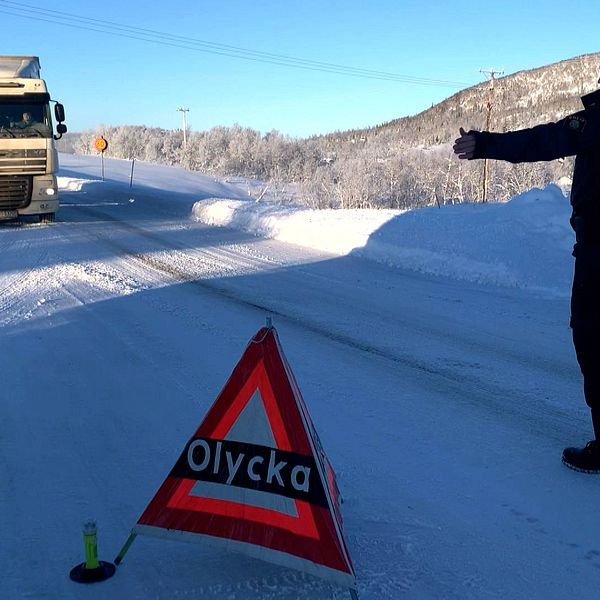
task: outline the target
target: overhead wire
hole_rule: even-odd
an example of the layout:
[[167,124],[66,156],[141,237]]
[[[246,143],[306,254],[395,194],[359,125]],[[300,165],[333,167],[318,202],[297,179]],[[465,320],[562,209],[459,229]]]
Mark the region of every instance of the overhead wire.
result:
[[275,53],[258,51],[225,44],[220,44],[199,39],[175,35],[155,30],[141,28],[55,10],[47,9],[11,0],[0,0],[0,13],[104,34],[141,41],[246,60],[307,70],[324,72],[342,75],[420,85],[447,87],[464,87],[468,85],[464,83],[403,75],[392,73],[294,57]]

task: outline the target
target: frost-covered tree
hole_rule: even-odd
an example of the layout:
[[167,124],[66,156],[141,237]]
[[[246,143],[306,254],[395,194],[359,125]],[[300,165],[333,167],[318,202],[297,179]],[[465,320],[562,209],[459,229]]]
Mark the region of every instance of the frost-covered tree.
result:
[[[365,129],[345,131],[302,139],[291,138],[277,131],[261,133],[240,125],[213,128],[203,132],[190,132],[184,150],[182,131],[138,126],[100,127],[96,130],[67,135],[58,143],[61,150],[86,154],[95,152],[92,141],[100,133],[109,140],[108,156],[181,165],[188,169],[224,176],[240,176],[262,180],[280,201],[292,200],[316,207],[356,208],[373,207],[407,208],[478,200],[482,194],[482,168],[480,164],[456,160],[450,149],[459,127],[480,128],[485,124],[488,84],[483,82],[458,93],[422,113]],[[580,95],[595,88],[599,53],[500,78],[495,81],[492,130],[502,131],[530,126],[536,123],[556,119],[578,109]],[[514,165],[490,161],[489,199],[504,200],[533,186],[542,186],[570,174],[572,160]]]

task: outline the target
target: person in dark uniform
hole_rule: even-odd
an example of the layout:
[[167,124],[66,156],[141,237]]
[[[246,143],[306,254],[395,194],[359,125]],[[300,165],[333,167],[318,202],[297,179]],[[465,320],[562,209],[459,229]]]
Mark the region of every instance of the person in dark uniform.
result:
[[516,163],[554,160],[566,156],[576,156],[571,193],[572,215],[570,221],[576,235],[574,250],[575,266],[571,300],[571,326],[577,359],[583,375],[585,400],[590,408],[595,439],[582,448],[571,447],[563,449],[562,462],[574,470],[600,474],[600,89],[582,97],[584,109],[559,121],[540,125],[532,128],[503,133],[468,131],[460,127],[460,136],[455,142],[453,149],[460,159],[495,159]]

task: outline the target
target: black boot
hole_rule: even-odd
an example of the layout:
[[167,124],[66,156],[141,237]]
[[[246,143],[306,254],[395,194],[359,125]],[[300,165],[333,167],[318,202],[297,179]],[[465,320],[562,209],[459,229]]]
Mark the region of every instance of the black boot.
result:
[[574,448],[576,447],[565,448],[562,455],[562,462],[568,467],[577,471],[588,473],[600,473],[600,442],[596,440],[592,440],[582,448]]

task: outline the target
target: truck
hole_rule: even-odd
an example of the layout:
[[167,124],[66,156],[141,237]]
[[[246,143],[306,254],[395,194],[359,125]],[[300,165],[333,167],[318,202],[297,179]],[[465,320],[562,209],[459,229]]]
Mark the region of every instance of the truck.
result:
[[[19,219],[23,216],[37,216],[42,223],[54,222],[59,206],[57,179],[58,166],[58,154],[55,143],[67,130],[63,105],[51,99],[45,81],[40,78],[41,67],[38,56],[0,56],[0,220]],[[56,133],[54,133],[52,112],[56,121]]]

